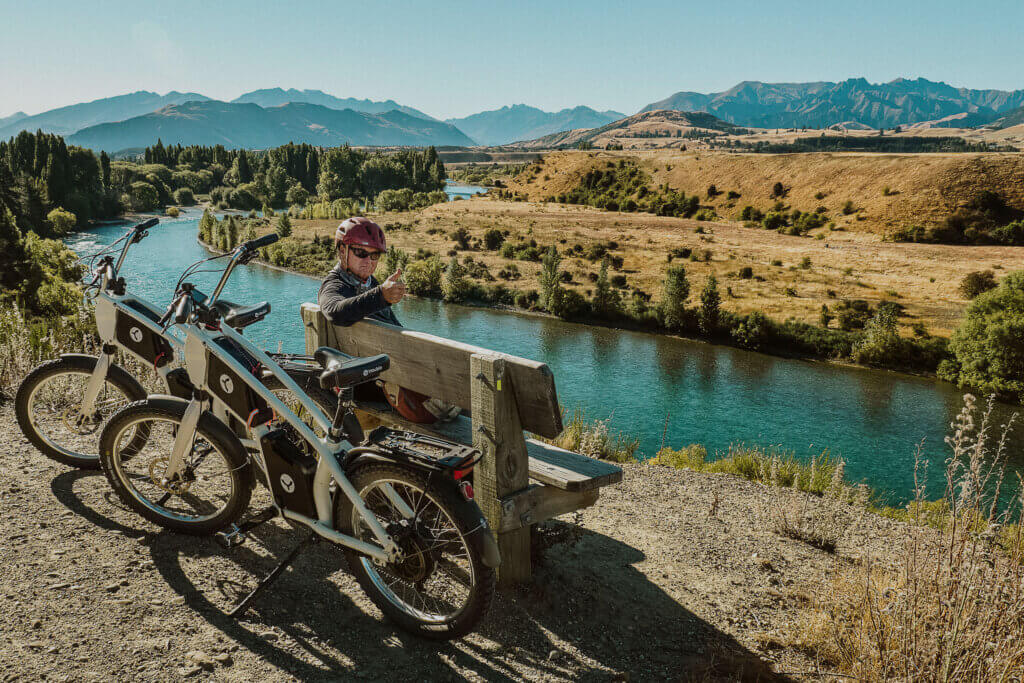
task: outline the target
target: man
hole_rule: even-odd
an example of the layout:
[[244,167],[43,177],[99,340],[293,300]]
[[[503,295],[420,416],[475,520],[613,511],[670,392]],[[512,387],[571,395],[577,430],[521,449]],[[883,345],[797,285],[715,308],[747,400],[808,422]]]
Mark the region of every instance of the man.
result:
[[390,307],[402,300],[406,292],[405,284],[401,279],[401,267],[381,284],[372,276],[381,256],[386,249],[386,241],[383,231],[376,223],[365,217],[352,217],[338,225],[334,240],[338,263],[328,274],[321,285],[318,300],[322,312],[334,325],[347,326],[352,325],[365,317],[398,326],[401,324]]
[[[386,241],[383,231],[376,223],[365,217],[352,217],[339,224],[334,240],[338,263],[326,276],[319,291],[318,300],[321,310],[331,323],[341,326],[349,326],[365,318],[401,326],[390,306],[402,300],[406,292],[400,268],[380,285],[372,275],[386,247]],[[382,383],[383,396],[399,414],[411,421],[419,423],[433,423],[440,419],[452,419],[459,413],[458,408],[391,383]],[[372,386],[364,385],[358,388],[356,399],[361,400],[381,400],[380,394]]]

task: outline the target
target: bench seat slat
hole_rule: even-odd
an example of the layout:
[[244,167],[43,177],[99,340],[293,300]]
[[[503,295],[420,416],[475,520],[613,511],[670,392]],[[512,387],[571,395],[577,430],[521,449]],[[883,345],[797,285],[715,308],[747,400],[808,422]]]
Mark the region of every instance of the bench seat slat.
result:
[[[528,437],[526,443],[529,460],[529,475],[531,479],[561,489],[574,492],[592,490],[622,481],[622,469],[612,463],[592,458],[545,443]],[[462,444],[472,445],[471,420],[461,415],[452,421],[436,425],[425,425],[408,422],[393,412],[387,404],[361,402],[358,407],[364,428],[370,426],[364,416],[370,417],[374,424],[384,424],[401,429],[440,437]]]

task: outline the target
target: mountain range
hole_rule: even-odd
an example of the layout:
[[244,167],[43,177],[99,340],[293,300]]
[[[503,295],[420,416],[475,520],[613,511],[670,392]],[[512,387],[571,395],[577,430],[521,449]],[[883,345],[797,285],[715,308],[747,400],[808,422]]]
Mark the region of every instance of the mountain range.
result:
[[[971,125],[982,125],[999,119],[1003,112],[1024,106],[1024,90],[1006,91],[959,88],[921,78],[910,80],[900,78],[884,84],[872,84],[863,78],[853,78],[841,82],[777,83],[745,81],[721,93],[680,92],[642,108],[640,112],[659,110],[704,111],[737,125],[767,128],[798,127],[823,128],[839,122],[854,121],[876,128],[892,127],[942,119],[957,114],[971,114]],[[953,120],[951,126],[964,125]]]
[[447,123],[454,125],[482,145],[493,146],[524,140],[530,140],[558,132],[582,128],[595,128],[625,117],[622,113],[611,111],[600,112],[585,106],[564,109],[557,112],[548,112],[523,104],[516,104],[495,110],[482,112],[464,118],[446,119]]
[[87,127],[69,136],[67,143],[98,150],[115,151],[148,146],[160,138],[164,144],[224,145],[229,148],[263,149],[291,142],[335,147],[342,144],[384,146],[396,145],[435,146],[447,145],[466,146],[474,142],[453,126],[439,121],[427,120],[396,110],[380,114],[334,109],[319,105],[295,102],[266,108],[250,103],[230,103],[212,100],[169,105],[151,113],[121,121]]
[[181,93],[174,90],[163,95],[147,91],[138,91],[133,93],[62,107],[31,116],[24,116],[13,121],[5,120],[0,129],[0,139],[9,139],[22,130],[34,131],[41,128],[44,132],[66,135],[96,124],[113,121],[118,121],[154,111],[164,106],[191,101],[210,100],[206,96],[196,93]]
[[355,111],[370,113],[384,113],[395,110],[426,120],[438,120],[414,108],[398,104],[395,100],[375,101],[367,99],[339,98],[319,90],[305,90],[273,88],[256,90],[242,95],[230,102],[235,103],[253,103],[265,108],[278,106],[294,102],[315,104],[334,109],[351,109]]
[[[112,152],[151,143],[166,130],[165,142],[179,141],[185,144],[214,140],[234,146],[251,146],[258,140],[270,145],[298,142],[407,145],[432,144],[493,146],[542,139],[585,129],[596,130],[627,118],[624,114],[581,106],[550,113],[521,103],[442,122],[417,109],[397,102],[337,97],[321,91],[272,88],[247,92],[231,102],[219,102],[197,93],[141,91],[67,106],[29,116],[21,112],[0,118],[0,140],[10,138],[22,130],[38,130],[64,135],[80,144],[99,145]],[[825,128],[838,125],[847,129],[910,126],[917,128],[967,127],[1005,128],[1024,123],[1024,90],[1005,91],[958,88],[921,78],[873,84],[861,77],[838,82],[774,83],[747,80],[723,92],[705,93],[682,91],[641,108],[639,113],[658,111],[703,112],[738,126],[766,128]]]

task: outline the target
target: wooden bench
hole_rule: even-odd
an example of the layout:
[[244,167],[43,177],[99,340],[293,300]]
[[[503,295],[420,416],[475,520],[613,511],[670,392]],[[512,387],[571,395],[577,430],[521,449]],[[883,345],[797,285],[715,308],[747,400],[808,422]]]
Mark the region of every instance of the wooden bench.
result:
[[523,430],[545,438],[554,438],[564,429],[553,376],[546,364],[374,321],[364,321],[348,327],[331,326],[314,303],[301,306],[307,354],[322,346],[329,346],[358,357],[387,352],[392,362],[382,379],[459,406],[464,413],[452,421],[437,425],[422,425],[405,421],[385,404],[359,404],[359,417],[365,428],[381,424],[440,437],[479,448],[485,456],[473,475],[476,499],[495,532],[502,558],[498,579],[505,584],[530,580],[530,526],[550,518],[595,504],[601,487],[621,481],[623,471],[618,466],[568,451],[525,435]]

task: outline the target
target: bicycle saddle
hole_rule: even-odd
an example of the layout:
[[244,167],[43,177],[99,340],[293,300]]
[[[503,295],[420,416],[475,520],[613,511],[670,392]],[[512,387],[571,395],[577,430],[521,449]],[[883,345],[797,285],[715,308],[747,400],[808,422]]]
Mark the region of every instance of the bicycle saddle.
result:
[[261,320],[271,311],[270,303],[265,301],[252,306],[246,306],[221,299],[213,303],[213,308],[220,314],[225,324],[236,329],[241,329]]
[[314,358],[325,368],[320,377],[320,386],[325,389],[338,388],[344,388],[371,381],[375,379],[390,366],[390,360],[388,354],[381,354],[369,357],[352,357],[337,350],[329,347],[319,347],[314,354]]

